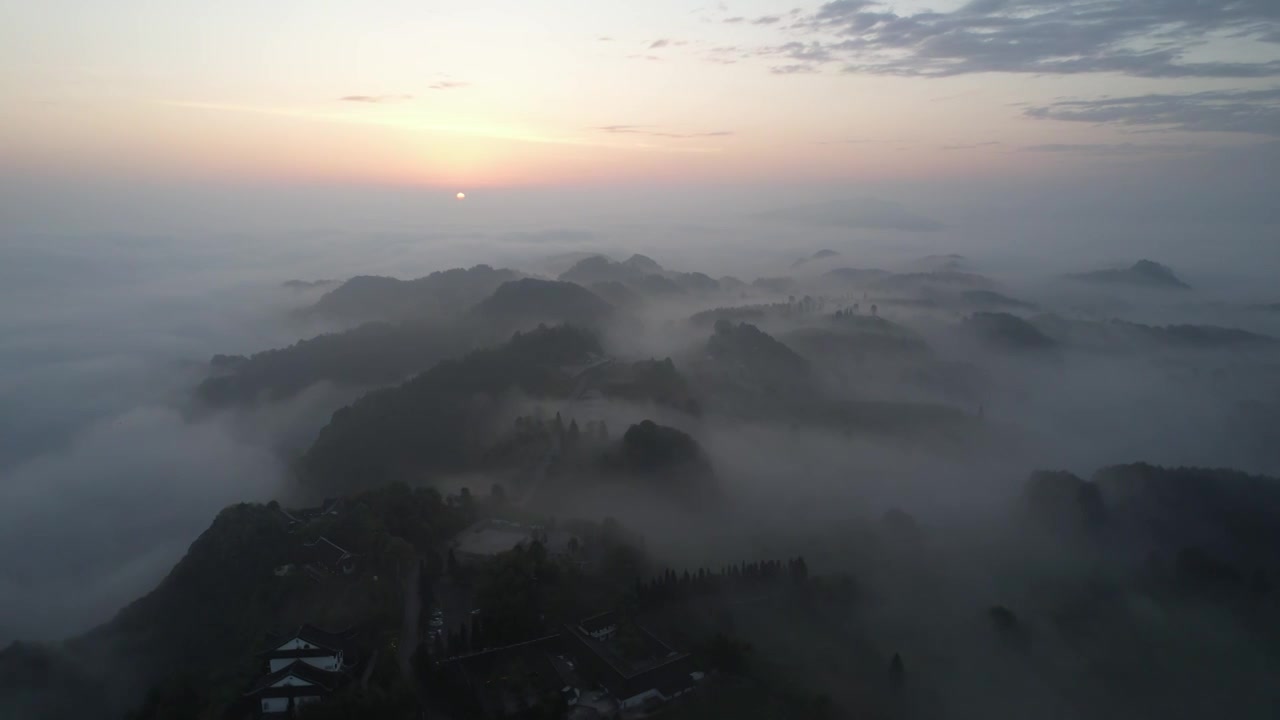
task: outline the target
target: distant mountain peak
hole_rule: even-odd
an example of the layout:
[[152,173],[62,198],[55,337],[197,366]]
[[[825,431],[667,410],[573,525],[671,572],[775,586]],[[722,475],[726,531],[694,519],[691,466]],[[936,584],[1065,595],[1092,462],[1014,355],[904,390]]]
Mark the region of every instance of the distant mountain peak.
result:
[[572,282],[523,278],[504,283],[489,297],[476,306],[476,312],[491,321],[523,321],[542,320],[552,322],[567,322],[584,325],[592,325],[612,316],[615,308],[585,288]]
[[1138,260],[1129,270],[1154,278],[1174,283],[1182,284],[1170,268],[1157,262],[1146,259]]
[[1069,276],[1075,279],[1094,283],[1121,284],[1139,287],[1170,289],[1190,289],[1190,285],[1181,280],[1170,268],[1160,263],[1147,259],[1141,259],[1126,269],[1110,269],[1076,274]]
[[799,267],[813,261],[818,261],[840,256],[839,252],[828,249],[821,249],[809,256],[798,259],[790,266],[793,268]]
[[621,264],[647,274],[664,272],[664,268],[658,263],[649,257],[639,254],[634,254]]

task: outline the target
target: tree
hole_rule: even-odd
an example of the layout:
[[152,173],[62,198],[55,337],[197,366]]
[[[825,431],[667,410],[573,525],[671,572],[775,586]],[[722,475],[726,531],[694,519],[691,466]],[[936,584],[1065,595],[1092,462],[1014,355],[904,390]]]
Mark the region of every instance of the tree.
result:
[[895,690],[901,689],[905,683],[905,669],[900,654],[895,653],[891,661],[889,671],[889,679],[891,688]]
[[481,617],[481,613],[473,613],[471,616],[471,623],[470,640],[474,650],[483,650],[485,647]]
[[506,497],[505,490],[501,484],[496,483],[491,487],[490,496],[495,505],[502,506],[506,504]]
[[796,583],[802,583],[808,578],[808,571],[807,564],[803,557],[798,557],[790,564],[790,570],[792,578]]
[[455,579],[459,576],[461,569],[460,565],[456,557],[454,549],[450,548],[447,555],[447,561],[446,566],[448,574]]

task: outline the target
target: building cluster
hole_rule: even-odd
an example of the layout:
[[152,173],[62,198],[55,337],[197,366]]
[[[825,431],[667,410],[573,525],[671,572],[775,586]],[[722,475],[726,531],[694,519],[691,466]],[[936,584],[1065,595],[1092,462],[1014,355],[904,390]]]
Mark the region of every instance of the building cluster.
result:
[[[324,536],[320,536],[314,540],[301,542],[291,555],[291,562],[275,567],[276,576],[287,576],[300,572],[318,582],[333,577],[353,574],[358,566],[359,556]],[[288,521],[291,533],[301,530],[321,518],[337,517],[343,501],[339,498],[327,498],[321,505],[311,508],[289,510],[282,507],[278,510]]]
[[508,718],[539,710],[561,709],[570,718],[612,718],[644,715],[693,690],[703,677],[690,654],[675,650],[631,618],[608,612],[566,625],[558,633],[516,644],[447,659],[439,668],[444,681],[463,698],[468,710],[487,718]]
[[305,624],[295,631],[276,640],[269,649],[258,656],[265,662],[265,673],[245,696],[257,717],[270,718],[293,718],[305,704],[319,701],[352,681],[357,663],[352,638],[349,633],[333,633]]

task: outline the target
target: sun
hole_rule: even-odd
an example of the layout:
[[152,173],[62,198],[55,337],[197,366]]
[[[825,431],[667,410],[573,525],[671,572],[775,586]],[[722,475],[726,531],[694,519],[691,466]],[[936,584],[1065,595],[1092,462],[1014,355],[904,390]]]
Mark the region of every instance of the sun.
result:
[[457,200],[465,200],[467,195],[463,192],[458,192],[455,196]]

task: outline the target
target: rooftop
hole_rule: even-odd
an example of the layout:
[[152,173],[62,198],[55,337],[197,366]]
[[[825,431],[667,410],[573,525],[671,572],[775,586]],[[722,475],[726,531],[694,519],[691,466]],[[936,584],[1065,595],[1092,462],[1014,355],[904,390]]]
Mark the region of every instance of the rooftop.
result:
[[262,677],[254,687],[245,695],[253,695],[270,694],[282,696],[289,694],[297,694],[300,686],[272,687],[276,683],[287,677],[292,676],[309,684],[307,687],[319,687],[329,692],[339,686],[347,678],[343,673],[321,670],[299,660],[277,671]]
[[597,632],[618,624],[618,616],[616,612],[612,611],[607,611],[580,621],[579,626],[582,630],[588,633],[592,633]]
[[[307,643],[332,652],[342,652],[348,650],[351,645],[351,631],[332,632],[304,623],[293,632],[279,636],[272,641],[271,647],[259,655],[263,657],[275,654],[281,646],[296,638]],[[275,655],[281,657],[286,655]]]
[[642,646],[637,652],[624,653],[617,640],[606,642],[599,641],[577,627],[566,626],[566,634],[572,646],[578,647],[578,656],[587,664],[599,683],[605,687],[617,698],[624,699],[652,689],[657,689],[668,697],[694,686],[695,682],[692,674],[695,670],[692,656],[672,649],[642,627],[634,626],[636,637]]

